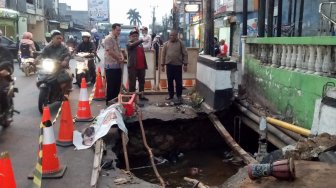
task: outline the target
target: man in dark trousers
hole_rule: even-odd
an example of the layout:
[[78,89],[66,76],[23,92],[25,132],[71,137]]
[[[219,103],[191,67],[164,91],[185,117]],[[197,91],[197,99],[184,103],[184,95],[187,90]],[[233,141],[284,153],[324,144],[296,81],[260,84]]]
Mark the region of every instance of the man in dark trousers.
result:
[[178,39],[178,32],[174,30],[173,29],[170,33],[168,41],[164,43],[162,53],[162,72],[165,72],[165,65],[167,69],[168,90],[169,96],[165,99],[168,100],[172,100],[174,97],[174,82],[175,80],[176,90],[176,95],[179,103],[183,102],[182,101],[182,68],[185,73],[187,70],[188,57],[186,48],[182,41]]
[[144,93],[145,75],[147,67],[147,64],[145,56],[144,49],[142,45],[143,41],[141,38],[139,41],[139,32],[136,30],[132,30],[129,35],[130,40],[129,41],[127,45],[128,59],[128,70],[129,88],[129,92],[135,92],[136,88],[136,79],[138,79],[140,96],[139,95],[139,100],[144,101],[148,101],[148,99],[144,97]]
[[122,75],[122,70],[121,68],[123,65],[124,58],[120,48],[119,40],[119,36],[121,32],[121,25],[117,23],[116,23],[112,25],[112,31],[110,35],[106,37],[104,41],[105,53],[104,57],[105,57],[104,65],[105,69],[106,81],[107,86],[106,99],[106,106],[110,100],[114,99],[119,96],[118,95],[120,91]]

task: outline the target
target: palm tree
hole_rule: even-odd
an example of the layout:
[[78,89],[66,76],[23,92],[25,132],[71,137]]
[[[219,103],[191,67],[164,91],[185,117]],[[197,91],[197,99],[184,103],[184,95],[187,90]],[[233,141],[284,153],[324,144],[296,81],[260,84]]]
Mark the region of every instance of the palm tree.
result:
[[139,13],[136,9],[129,9],[128,13],[127,11],[128,18],[130,21],[130,25],[138,26],[142,24],[140,18],[141,20],[141,17]]

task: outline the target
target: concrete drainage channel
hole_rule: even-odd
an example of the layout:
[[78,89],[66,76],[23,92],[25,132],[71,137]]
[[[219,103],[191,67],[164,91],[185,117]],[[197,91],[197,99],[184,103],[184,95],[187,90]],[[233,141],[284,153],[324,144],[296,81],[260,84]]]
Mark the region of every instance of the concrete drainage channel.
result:
[[[187,177],[195,179],[209,186],[220,186],[229,178],[245,165],[243,157],[237,156],[226,143],[220,133],[215,127],[206,114],[199,114],[197,118],[185,120],[179,119],[171,121],[163,121],[155,119],[144,120],[143,123],[148,144],[152,149],[156,166],[167,187],[193,187],[194,185],[184,180],[183,177]],[[160,183],[154,172],[150,162],[148,153],[144,145],[138,122],[127,124],[129,135],[129,142],[127,146],[128,156],[131,173],[126,173],[119,169],[125,169],[124,153],[120,137],[117,129],[111,131],[109,135],[104,138],[106,145],[106,151],[102,161],[103,168],[100,174],[99,187],[114,187],[111,183],[115,185],[124,185],[124,187],[137,187],[160,186]],[[259,134],[243,124],[240,126],[241,121],[237,121],[237,115],[238,111],[224,111],[217,115],[222,123],[236,141],[240,145],[248,152],[253,154],[257,152]],[[269,144],[269,151],[277,149],[274,145]]]

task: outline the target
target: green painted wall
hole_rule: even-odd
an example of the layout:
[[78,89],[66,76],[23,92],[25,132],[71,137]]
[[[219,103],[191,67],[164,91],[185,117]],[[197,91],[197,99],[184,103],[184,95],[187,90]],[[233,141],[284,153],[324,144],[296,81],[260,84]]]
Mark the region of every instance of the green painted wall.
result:
[[290,109],[294,118],[294,123],[300,126],[310,129],[312,124],[315,105],[315,100],[321,97],[324,84],[328,82],[332,82],[336,83],[336,79],[309,74],[291,71],[290,70],[275,68],[268,66],[261,65],[259,60],[257,60],[246,54],[246,73],[250,75],[249,79],[253,79],[252,81],[257,86],[252,88],[262,95],[272,104],[284,115],[286,111]]

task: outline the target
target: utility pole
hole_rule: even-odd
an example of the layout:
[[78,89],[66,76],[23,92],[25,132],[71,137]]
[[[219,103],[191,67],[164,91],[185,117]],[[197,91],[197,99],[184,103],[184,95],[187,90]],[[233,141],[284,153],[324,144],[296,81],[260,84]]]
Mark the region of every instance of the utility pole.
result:
[[173,22],[173,29],[177,31],[178,31],[179,25],[178,16],[178,12],[177,1],[175,0],[173,2],[172,16]]
[[214,16],[213,12],[214,8],[213,4],[213,0],[203,0],[203,8],[204,14],[203,12],[204,18],[204,22],[203,20],[204,26],[204,54],[209,55],[214,55]]
[[155,13],[156,6],[153,6],[153,10],[152,14],[153,12],[152,19],[152,33],[156,33],[156,32],[155,28],[156,30],[155,25],[156,20]]

